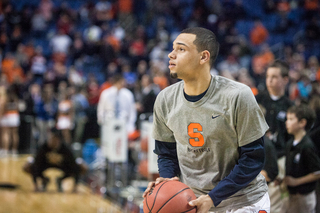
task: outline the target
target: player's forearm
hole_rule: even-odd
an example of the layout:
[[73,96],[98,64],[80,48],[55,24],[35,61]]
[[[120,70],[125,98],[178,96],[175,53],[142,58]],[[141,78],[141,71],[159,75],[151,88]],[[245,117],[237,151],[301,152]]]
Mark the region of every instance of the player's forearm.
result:
[[159,156],[158,160],[158,164],[159,172],[160,177],[169,178],[175,177],[180,175],[180,173],[179,164],[177,159],[174,159],[167,156]]
[[214,189],[209,192],[209,195],[213,201],[215,206],[219,205],[222,201],[226,199],[245,187],[252,181],[253,181],[263,168],[265,155],[264,153],[263,142],[262,138],[261,138],[243,147],[240,147],[240,158],[238,161],[238,163],[230,173],[230,174],[220,181],[218,185]]
[[158,165],[160,177],[169,178],[175,177],[180,175],[180,171],[179,164],[177,156],[176,143],[164,142],[155,140],[155,148],[154,153],[158,155]]

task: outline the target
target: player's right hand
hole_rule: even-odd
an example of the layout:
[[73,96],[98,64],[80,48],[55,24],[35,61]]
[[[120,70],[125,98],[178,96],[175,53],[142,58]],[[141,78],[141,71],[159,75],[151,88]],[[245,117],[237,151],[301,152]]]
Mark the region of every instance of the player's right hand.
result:
[[178,177],[168,178],[166,178],[160,177],[155,180],[156,181],[149,182],[147,189],[145,190],[142,196],[144,199],[146,196],[150,191],[153,187],[160,183],[164,181],[168,181],[172,180],[179,181],[179,178]]

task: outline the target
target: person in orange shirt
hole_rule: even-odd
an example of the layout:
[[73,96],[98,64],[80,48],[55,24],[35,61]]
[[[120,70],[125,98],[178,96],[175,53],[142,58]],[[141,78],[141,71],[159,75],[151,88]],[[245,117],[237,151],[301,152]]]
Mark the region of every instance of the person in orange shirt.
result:
[[15,81],[23,81],[24,77],[24,75],[23,71],[21,67],[17,62],[13,55],[11,53],[7,53],[6,57],[5,58],[2,62],[2,72],[6,75],[8,83],[10,83],[10,84]]
[[160,71],[159,70],[156,74],[155,72],[155,75],[153,79],[154,83],[159,86],[160,89],[162,90],[168,86],[169,86],[169,82],[167,77],[166,77],[165,73],[164,73]]
[[119,0],[119,9],[120,13],[130,14],[132,12],[132,8],[133,2],[132,0]]
[[305,14],[305,18],[308,20],[312,20],[312,18],[317,16],[319,12],[320,11],[318,11],[320,7],[319,6],[319,0],[305,0],[304,3]]
[[319,8],[319,1],[317,0],[305,0],[304,3],[304,7],[306,10],[315,11]]
[[264,44],[261,48],[261,52],[253,56],[252,61],[252,68],[255,74],[260,75],[264,74],[266,68],[273,60],[274,62],[275,57],[271,50],[270,49],[268,44]]
[[268,39],[269,35],[268,31],[264,26],[260,20],[256,20],[254,23],[254,27],[251,29],[250,34],[250,40],[253,45],[257,46],[263,43]]

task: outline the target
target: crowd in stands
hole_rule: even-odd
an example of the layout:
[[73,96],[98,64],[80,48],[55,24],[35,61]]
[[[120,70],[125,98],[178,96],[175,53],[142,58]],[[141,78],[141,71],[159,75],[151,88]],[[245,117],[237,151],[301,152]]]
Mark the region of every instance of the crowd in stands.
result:
[[119,73],[124,76],[127,86],[133,93],[137,104],[138,114],[153,112],[149,102],[144,107],[141,100],[143,95],[142,79],[146,74],[154,87],[160,90],[175,82],[168,75],[168,54],[172,48],[172,42],[180,31],[186,27],[199,26],[208,28],[216,34],[220,43],[220,53],[212,72],[244,83],[251,87],[255,95],[265,90],[265,69],[275,59],[283,59],[290,64],[290,81],[286,92],[292,101],[296,103],[312,101],[313,105],[317,105],[314,99],[319,96],[320,66],[319,62],[320,52],[320,29],[319,2],[308,0],[268,0],[264,1],[228,0],[175,0],[171,1],[157,0],[153,1],[149,0],[72,0],[68,1],[54,0],[32,0],[18,1],[2,0],[0,4],[0,44],[1,74],[0,79],[1,97],[10,96],[11,100],[3,99],[15,103],[22,120],[32,116],[33,134],[39,144],[46,140],[45,130],[56,124],[59,119],[64,119],[60,128],[64,129],[64,138],[69,143],[84,140],[83,132],[86,137],[99,137],[99,129],[97,124],[96,109],[101,92],[110,86],[112,76]]

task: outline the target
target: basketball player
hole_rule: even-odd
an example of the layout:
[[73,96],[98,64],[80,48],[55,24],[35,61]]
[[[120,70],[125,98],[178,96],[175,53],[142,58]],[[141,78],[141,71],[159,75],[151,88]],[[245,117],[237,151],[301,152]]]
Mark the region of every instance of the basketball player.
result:
[[190,201],[189,205],[197,207],[197,213],[217,212],[240,213],[254,212],[258,213],[269,212],[270,204],[266,180],[260,173],[264,163],[264,154],[263,137],[268,127],[261,111],[250,88],[240,83],[218,76],[211,76],[210,69],[218,55],[219,45],[214,34],[207,29],[195,27],[183,30],[173,43],[173,49],[169,56],[169,67],[171,77],[183,80],[162,90],[157,97],[154,108],[153,135],[156,141],[156,147],[154,152],[158,155],[158,164],[160,176],[155,182],[150,182],[142,197],[145,197],[152,187],[165,180],[178,179],[185,183],[195,192],[197,199]]

